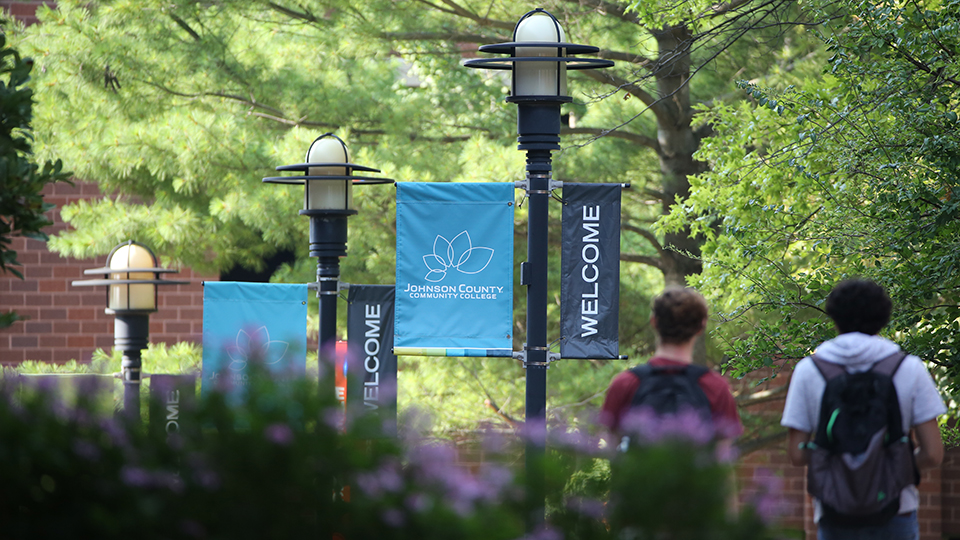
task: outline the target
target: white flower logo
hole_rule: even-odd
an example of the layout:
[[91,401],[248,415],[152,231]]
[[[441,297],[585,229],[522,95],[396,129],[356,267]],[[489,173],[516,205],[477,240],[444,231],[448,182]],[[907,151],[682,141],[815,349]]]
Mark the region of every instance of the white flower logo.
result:
[[492,259],[494,252],[493,248],[474,246],[467,231],[462,231],[451,242],[439,234],[436,238],[433,247],[433,253],[422,257],[429,271],[425,276],[425,280],[433,283],[441,281],[446,277],[447,270],[451,268],[465,274],[476,274],[484,270]]
[[238,371],[244,369],[249,361],[254,360],[261,361],[265,364],[275,364],[284,358],[290,343],[282,341],[271,341],[266,327],[262,326],[250,334],[241,328],[236,337],[236,345],[227,347],[227,353],[232,361],[229,366],[230,370]]

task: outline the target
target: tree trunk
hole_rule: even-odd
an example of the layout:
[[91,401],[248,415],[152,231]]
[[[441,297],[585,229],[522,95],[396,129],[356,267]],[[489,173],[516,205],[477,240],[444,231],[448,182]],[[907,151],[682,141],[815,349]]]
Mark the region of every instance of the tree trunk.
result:
[[[688,81],[690,76],[692,38],[686,26],[664,27],[655,33],[659,49],[658,65],[655,74],[659,99],[657,103],[659,154],[662,183],[662,212],[667,215],[678,198],[686,198],[689,194],[689,176],[706,170],[706,164],[694,159],[693,155],[700,143],[691,125],[692,113]],[[691,237],[687,227],[680,231],[666,234],[664,241],[663,263],[662,268],[666,285],[686,286],[686,276],[699,273],[703,267],[699,258],[701,240]],[[702,333],[696,341],[693,354],[695,364],[705,364],[707,360],[704,337]]]
[[[690,76],[692,38],[686,26],[664,27],[655,33],[659,50],[658,64],[655,73],[659,100],[656,106],[658,125],[659,157],[663,191],[662,209],[665,215],[678,198],[685,198],[689,193],[688,176],[706,170],[706,164],[692,158],[698,147],[699,142],[691,126],[692,114],[688,81]],[[701,272],[700,251],[700,240],[690,237],[688,229],[665,235],[665,251],[663,255],[663,272],[666,285],[686,285],[685,276]]]

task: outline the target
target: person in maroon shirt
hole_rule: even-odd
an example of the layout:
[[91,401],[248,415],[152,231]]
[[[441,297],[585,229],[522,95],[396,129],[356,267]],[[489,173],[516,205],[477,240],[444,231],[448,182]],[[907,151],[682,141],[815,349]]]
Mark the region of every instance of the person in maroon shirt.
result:
[[[657,335],[657,345],[654,355],[648,362],[651,366],[674,366],[681,367],[692,362],[694,343],[698,335],[704,331],[708,314],[706,300],[692,288],[669,287],[654,300],[651,323]],[[698,379],[698,383],[709,401],[715,436],[722,440],[730,440],[740,435],[743,429],[734,398],[725,379],[711,369]],[[608,389],[600,414],[600,422],[614,434],[621,435],[621,423],[641,382],[638,376],[628,370],[616,375]]]

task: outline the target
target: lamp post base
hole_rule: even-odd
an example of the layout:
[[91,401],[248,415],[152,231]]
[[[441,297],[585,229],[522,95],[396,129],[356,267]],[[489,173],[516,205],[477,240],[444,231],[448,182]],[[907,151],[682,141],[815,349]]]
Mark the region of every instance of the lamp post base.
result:
[[333,212],[317,210],[300,211],[310,217],[310,257],[317,257],[317,275],[319,307],[319,332],[318,337],[320,370],[320,379],[323,384],[322,392],[330,397],[335,395],[334,379],[331,375],[335,366],[335,357],[337,310],[337,300],[339,292],[340,258],[346,256],[348,233],[347,218],[356,211],[341,211]]
[[134,420],[140,418],[140,396],[142,361],[141,356],[141,351],[147,348],[149,341],[149,313],[139,313],[125,314],[117,313],[115,317],[114,338],[114,349],[122,351],[121,371],[124,387],[123,407],[124,413],[128,418]]

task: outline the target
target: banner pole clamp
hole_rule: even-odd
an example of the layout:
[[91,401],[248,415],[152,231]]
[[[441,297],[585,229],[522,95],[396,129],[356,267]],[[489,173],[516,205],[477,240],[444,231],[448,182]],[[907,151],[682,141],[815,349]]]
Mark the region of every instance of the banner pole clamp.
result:
[[[529,347],[525,345],[524,351],[513,353],[513,357],[522,360],[524,368],[532,366],[535,367],[545,367],[549,369],[551,361],[559,359],[559,353],[551,352],[548,347],[541,347],[537,346],[533,347]],[[527,350],[545,351],[547,359],[545,362],[533,362],[527,360]]]

